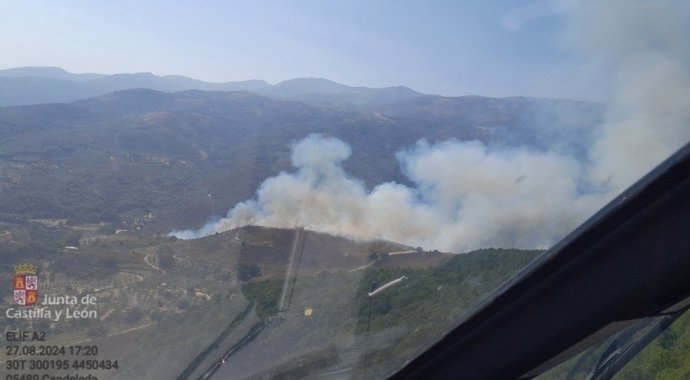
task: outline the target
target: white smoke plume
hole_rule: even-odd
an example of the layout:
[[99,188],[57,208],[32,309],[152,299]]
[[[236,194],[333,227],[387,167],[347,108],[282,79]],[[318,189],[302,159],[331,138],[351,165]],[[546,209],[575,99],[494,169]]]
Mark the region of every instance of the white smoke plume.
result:
[[369,192],[362,182],[347,176],[340,163],[350,156],[350,147],[340,140],[312,134],[292,146],[292,162],[297,170],[266,179],[258,189],[255,199],[237,204],[225,217],[196,231],[174,231],[173,235],[183,238],[193,238],[250,224],[273,227],[304,227],[312,230],[360,239],[382,238],[425,248],[456,252],[491,246],[527,248],[546,247],[556,242],[608,201],[690,140],[690,27],[690,3],[683,1],[654,2],[622,1],[583,2],[573,11],[570,37],[574,47],[598,67],[609,67],[615,83],[614,98],[604,125],[593,129],[589,159],[582,162],[564,153],[536,151],[523,147],[504,148],[487,147],[482,142],[453,140],[432,144],[422,140],[410,149],[399,152],[397,157],[403,171],[415,185],[410,187],[390,182],[378,185]]
[[596,136],[590,154],[592,179],[601,183],[609,183],[612,190],[618,193],[690,140],[690,37],[690,2],[682,0],[672,0],[652,2],[643,0],[610,0],[606,1],[587,1],[575,12],[569,37],[575,50],[589,59],[589,66],[609,69],[615,91],[613,104],[608,111],[606,124]]
[[493,152],[480,142],[449,141],[433,145],[422,140],[414,148],[397,154],[403,170],[417,185],[413,188],[391,182],[379,185],[369,192],[360,181],[347,176],[339,163],[350,155],[350,148],[342,141],[313,134],[292,146],[292,163],[298,169],[293,173],[281,173],[264,181],[257,192],[256,199],[240,203],[230,210],[227,217],[206,226],[200,230],[176,232],[176,236],[183,238],[197,237],[246,225],[258,225],[272,227],[303,227],[312,230],[361,239],[383,238],[416,246],[449,251],[461,251],[483,246],[535,247],[547,244],[562,236],[563,230],[572,229],[600,203],[600,195],[582,194],[578,189],[578,179],[585,167],[573,158],[548,152],[531,152],[525,149],[505,149]]

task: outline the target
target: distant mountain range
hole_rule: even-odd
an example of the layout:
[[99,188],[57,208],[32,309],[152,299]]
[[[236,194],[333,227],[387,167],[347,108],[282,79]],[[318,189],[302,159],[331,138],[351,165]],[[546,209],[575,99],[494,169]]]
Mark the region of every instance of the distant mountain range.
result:
[[23,105],[69,102],[127,89],[144,88],[166,92],[174,92],[186,90],[221,91],[247,91],[275,98],[300,101],[314,105],[347,106],[377,105],[388,104],[423,96],[422,94],[403,86],[383,88],[351,87],[322,78],[301,78],[284,81],[274,85],[261,80],[252,80],[235,82],[215,83],[206,82],[182,76],[157,76],[150,73],[141,73],[106,75],[100,74],[75,74],[56,67],[24,67],[11,69],[0,70],[0,106]]

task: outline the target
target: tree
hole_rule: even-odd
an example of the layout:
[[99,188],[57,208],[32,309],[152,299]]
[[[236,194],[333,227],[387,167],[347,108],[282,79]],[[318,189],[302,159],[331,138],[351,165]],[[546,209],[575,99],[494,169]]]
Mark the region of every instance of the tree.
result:
[[262,274],[260,268],[257,264],[249,264],[247,265],[241,265],[238,270],[238,276],[241,281],[247,281],[251,279],[259,276]]
[[174,258],[171,252],[160,252],[158,256],[158,261],[160,268],[168,270],[173,268],[174,264]]

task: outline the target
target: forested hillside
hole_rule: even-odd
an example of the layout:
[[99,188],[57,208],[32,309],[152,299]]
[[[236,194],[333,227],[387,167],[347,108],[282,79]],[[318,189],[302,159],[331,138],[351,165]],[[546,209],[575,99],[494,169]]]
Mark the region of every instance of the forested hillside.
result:
[[214,92],[188,91],[171,94],[138,88],[72,103],[0,108],[0,214],[32,218],[66,219],[71,223],[120,223],[124,229],[150,224],[163,231],[173,228],[199,227],[213,215],[224,215],[231,206],[252,196],[257,187],[265,178],[290,169],[290,144],[314,132],[336,137],[352,146],[352,156],[342,164],[347,173],[364,181],[369,187],[389,181],[409,183],[396,159],[396,153],[413,145],[422,137],[433,142],[451,139],[478,140],[499,146],[522,144],[541,150],[560,141],[570,141],[559,149],[581,152],[587,139],[580,131],[600,122],[603,106],[593,103],[527,98],[433,97],[414,99],[364,110],[343,110],[269,98],[246,92]]

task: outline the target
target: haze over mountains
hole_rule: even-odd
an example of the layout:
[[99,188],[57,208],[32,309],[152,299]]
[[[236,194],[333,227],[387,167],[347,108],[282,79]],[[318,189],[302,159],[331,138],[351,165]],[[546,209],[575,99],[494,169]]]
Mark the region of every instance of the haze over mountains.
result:
[[[446,97],[420,94],[403,87],[380,89],[350,87],[321,79],[295,79],[272,86],[260,81],[214,84],[176,76],[159,78],[150,74],[71,74],[57,68],[23,68],[4,71],[6,87],[3,95],[18,104],[28,94],[36,102],[52,97],[81,97],[91,91],[108,93],[67,103],[53,103],[0,108],[0,152],[4,171],[0,212],[29,217],[69,218],[87,222],[139,220],[145,215],[150,226],[168,231],[188,229],[177,236],[196,237],[248,224],[272,227],[304,227],[357,239],[383,238],[414,246],[449,251],[464,251],[489,246],[530,248],[550,246],[689,139],[682,122],[688,111],[672,102],[665,106],[664,128],[648,121],[661,108],[642,99],[622,97],[616,107],[583,101],[527,98]],[[640,151],[651,142],[657,149]]]
[[302,78],[287,80],[274,85],[261,80],[251,80],[236,82],[212,83],[181,76],[157,76],[150,73],[141,73],[106,75],[100,74],[74,74],[57,67],[24,67],[11,69],[0,70],[0,106],[23,105],[59,102],[69,102],[90,97],[102,95],[116,91],[135,88],[146,88],[166,92],[172,92],[195,89],[209,91],[248,91],[263,95],[284,99],[295,100],[317,105],[374,105],[387,104],[422,96],[422,94],[402,86],[377,89],[362,87],[351,87],[320,78]]
[[[362,182],[367,190],[391,181],[412,187],[416,181],[409,177],[396,154],[412,147],[422,138],[432,143],[455,139],[462,141],[478,140],[490,147],[526,146],[536,150],[558,150],[577,156],[585,152],[590,130],[602,120],[603,104],[552,99],[419,96],[387,103],[377,103],[378,90],[359,90],[325,81],[308,80],[304,83],[319,84],[312,89],[329,93],[313,96],[324,98],[329,96],[366,101],[366,107],[334,107],[269,97],[245,91],[229,92],[191,90],[169,93],[145,89],[129,89],[69,103],[57,103],[0,108],[0,154],[3,173],[0,202],[0,212],[30,218],[67,218],[80,222],[123,222],[147,218],[149,225],[166,232],[172,229],[198,228],[215,215],[222,216],[236,203],[250,199],[263,181],[284,171],[291,172],[291,144],[313,133],[329,136],[349,144],[352,154],[342,164],[343,172]],[[297,79],[272,87],[284,95],[303,87]],[[112,79],[87,75],[71,82],[75,84]],[[58,70],[49,70],[56,79],[71,75]],[[505,178],[510,184],[520,177],[518,173]]]

